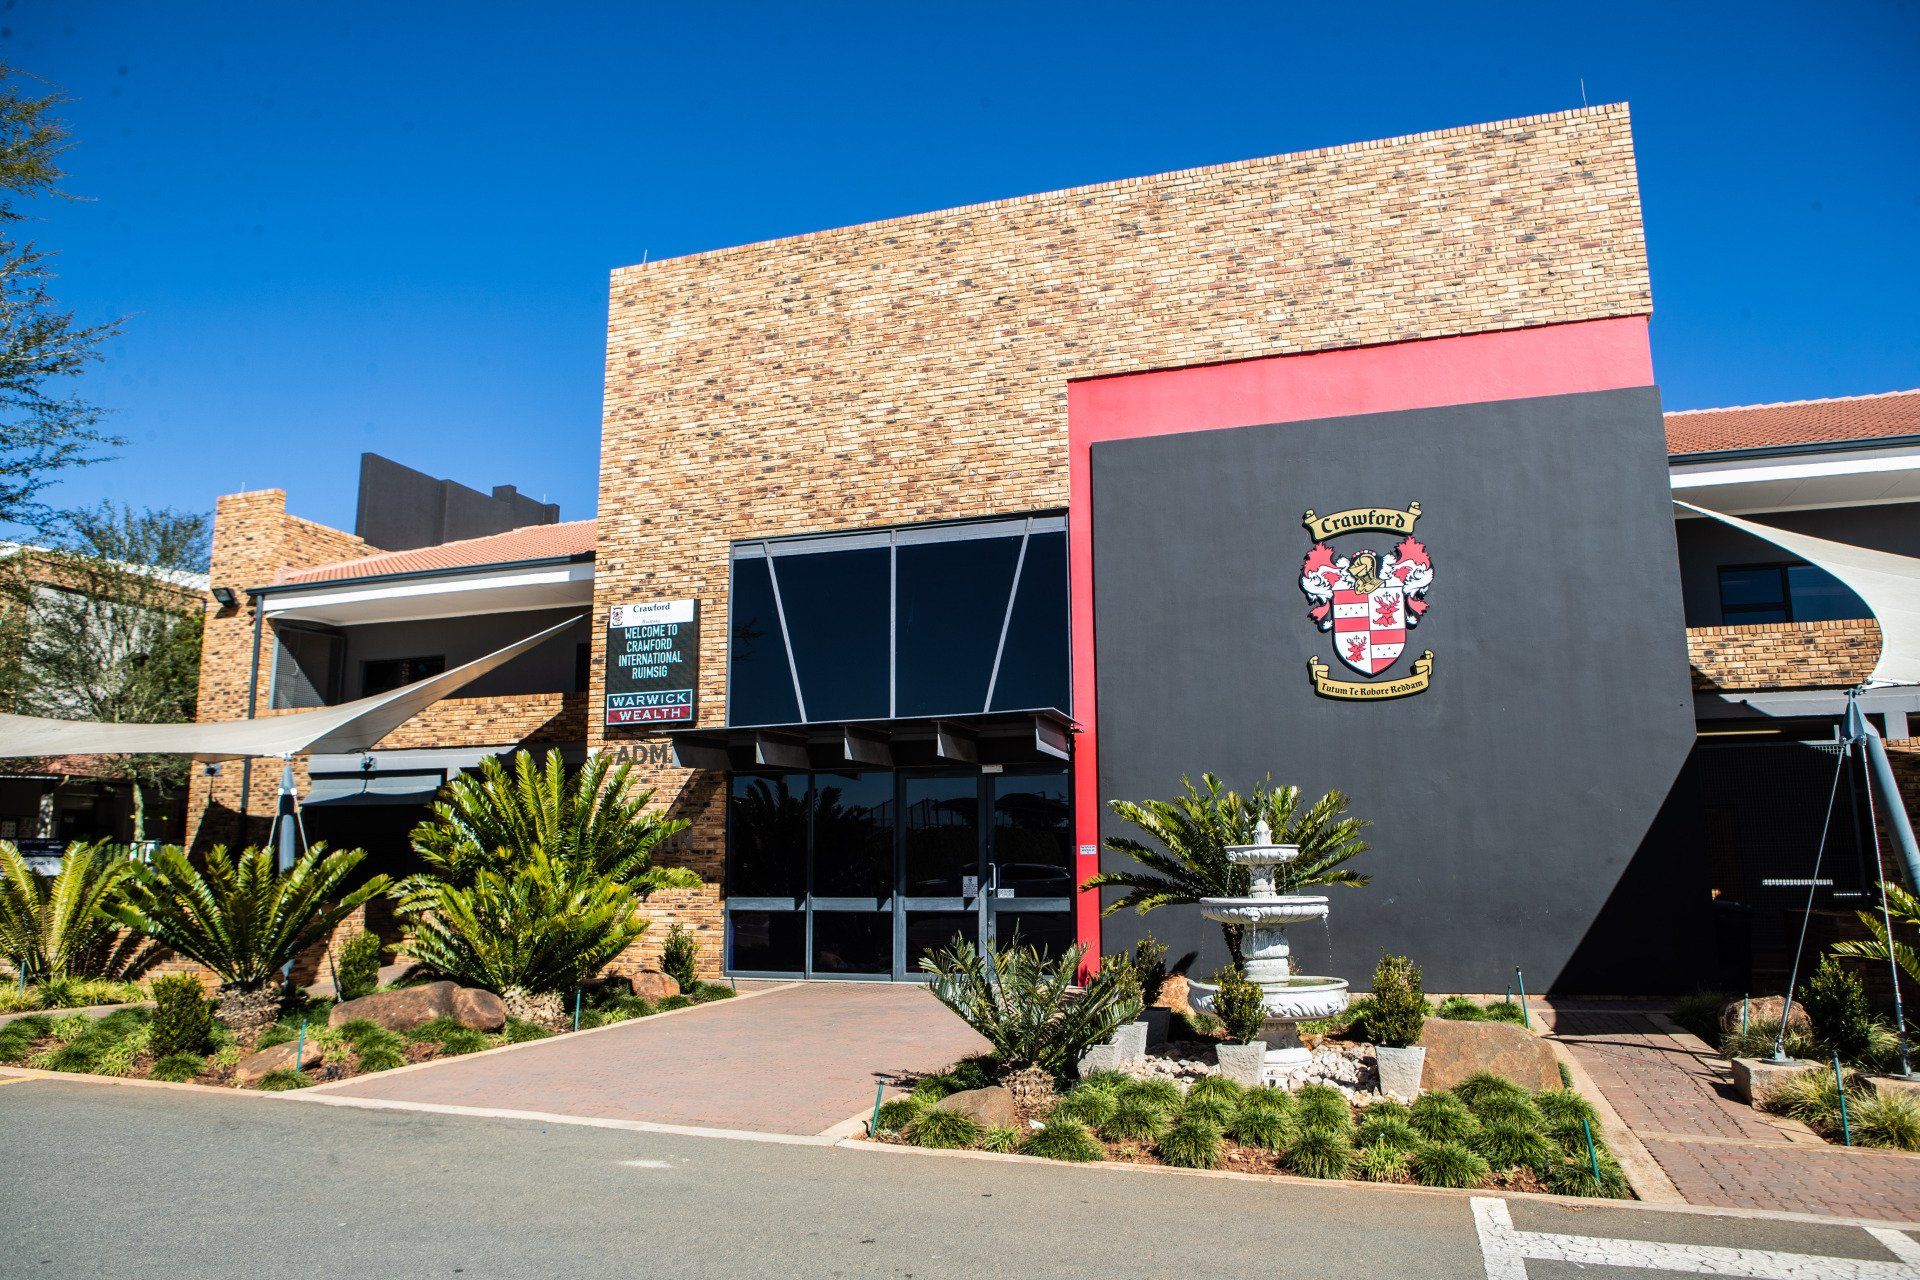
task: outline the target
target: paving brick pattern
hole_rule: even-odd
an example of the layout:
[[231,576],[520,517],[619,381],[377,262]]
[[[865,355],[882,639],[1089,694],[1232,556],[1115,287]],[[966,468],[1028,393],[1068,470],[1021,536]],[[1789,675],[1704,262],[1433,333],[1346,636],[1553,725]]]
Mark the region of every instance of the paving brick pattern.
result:
[[1695,1205],[1806,1212],[1905,1222],[1920,1222],[1920,1157],[1847,1149],[1810,1141],[1772,1123],[1725,1091],[1722,1061],[1699,1050],[1697,1041],[1668,1034],[1648,1013],[1622,1010],[1593,1011],[1565,1009],[1549,1014],[1553,1034],[1573,1052],[1626,1125],[1634,1131],[1686,1200]]
[[986,1048],[985,1043],[918,985],[807,983],[503,1052],[449,1060],[418,1069],[321,1087],[327,1094],[796,1134],[818,1134],[872,1105],[876,1082],[902,1073],[935,1070]]

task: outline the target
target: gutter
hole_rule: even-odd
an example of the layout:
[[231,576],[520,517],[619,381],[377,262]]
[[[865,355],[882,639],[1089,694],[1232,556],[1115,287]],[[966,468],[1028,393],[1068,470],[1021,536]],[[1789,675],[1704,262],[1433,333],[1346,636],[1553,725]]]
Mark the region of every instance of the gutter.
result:
[[1668,454],[1669,467],[1691,464],[1856,452],[1887,448],[1920,447],[1920,435],[1903,435],[1856,439]]
[[347,578],[335,578],[271,584],[246,589],[250,596],[259,597],[271,594],[397,583],[416,580],[465,577],[518,569],[555,567],[594,561],[596,552],[584,553],[444,568],[422,569]]

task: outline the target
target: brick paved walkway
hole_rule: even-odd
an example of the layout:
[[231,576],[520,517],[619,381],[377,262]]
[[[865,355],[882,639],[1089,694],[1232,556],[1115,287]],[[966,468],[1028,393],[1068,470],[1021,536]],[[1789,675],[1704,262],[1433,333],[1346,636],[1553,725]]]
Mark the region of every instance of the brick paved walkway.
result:
[[1907,1222],[1920,1221],[1920,1157],[1847,1149],[1820,1142],[1792,1126],[1777,1124],[1737,1100],[1726,1083],[1722,1063],[1693,1038],[1671,1035],[1650,1014],[1634,1011],[1564,1009],[1547,1013],[1554,1037],[1566,1045],[1686,1199],[1698,1205],[1807,1212]]
[[902,1073],[935,1070],[986,1048],[986,1043],[916,984],[818,983],[793,985],[568,1037],[317,1087],[314,1092],[333,1095],[800,1134],[818,1134],[872,1105],[876,1081]]

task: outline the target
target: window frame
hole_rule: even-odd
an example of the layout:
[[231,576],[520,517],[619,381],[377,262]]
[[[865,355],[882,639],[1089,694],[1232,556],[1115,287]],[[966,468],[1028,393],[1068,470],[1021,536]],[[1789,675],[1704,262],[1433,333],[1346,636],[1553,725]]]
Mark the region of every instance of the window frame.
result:
[[[1820,568],[1805,560],[1784,560],[1716,565],[1716,591],[1722,625],[1786,625],[1809,621],[1798,617],[1792,587],[1791,570]],[[1779,584],[1780,610],[1785,616],[1777,622],[1759,623],[1742,621],[1747,615],[1771,610],[1771,606],[1745,605],[1729,606],[1726,601],[1725,576],[1730,572],[1753,572],[1762,570],[1774,571]],[[1858,593],[1836,578],[1842,587],[1857,598]],[[1871,617],[1870,612],[1859,616]]]

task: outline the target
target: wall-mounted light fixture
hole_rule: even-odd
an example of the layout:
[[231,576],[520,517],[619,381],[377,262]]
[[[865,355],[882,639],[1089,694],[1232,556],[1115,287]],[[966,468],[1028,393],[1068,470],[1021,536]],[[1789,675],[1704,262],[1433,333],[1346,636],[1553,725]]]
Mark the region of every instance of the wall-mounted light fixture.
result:
[[233,608],[237,602],[237,595],[231,587],[220,585],[211,587],[211,593],[218,604],[223,608]]

